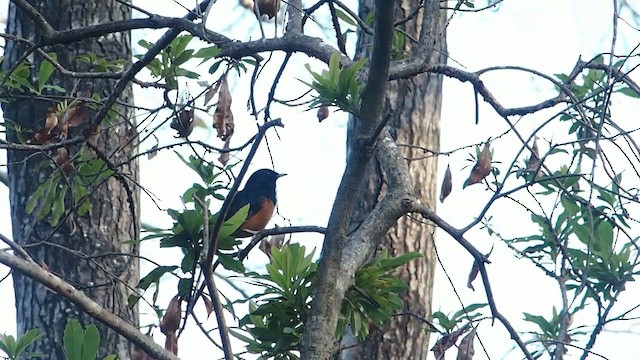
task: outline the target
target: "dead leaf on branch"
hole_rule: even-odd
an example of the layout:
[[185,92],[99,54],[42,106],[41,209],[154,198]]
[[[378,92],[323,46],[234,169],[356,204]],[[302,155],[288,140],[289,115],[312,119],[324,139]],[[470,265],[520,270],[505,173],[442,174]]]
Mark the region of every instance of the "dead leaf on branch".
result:
[[211,300],[207,295],[203,294],[201,296],[202,300],[203,299],[208,316],[209,317],[213,311],[213,305]]
[[179,328],[181,320],[181,307],[182,299],[177,295],[172,298],[160,323],[160,329],[162,333],[166,335],[173,334]]
[[166,350],[176,355],[177,355],[178,351],[177,336],[174,332],[166,336],[165,343],[165,350]]
[[476,163],[473,168],[469,177],[464,183],[463,188],[474,184],[479,183],[490,174],[492,170],[491,157],[490,141],[488,140],[485,144],[478,158]]
[[270,19],[276,16],[280,8],[281,4],[281,0],[256,0],[255,4],[257,5],[260,15],[266,15]]
[[474,346],[474,341],[478,327],[474,327],[473,330],[462,339],[458,347],[457,360],[472,360],[475,353]]
[[226,166],[229,160],[230,156],[230,151],[229,153],[230,145],[230,138],[226,138],[223,148],[224,151],[221,153],[218,159],[223,166]]
[[72,163],[67,149],[63,147],[57,149],[57,153],[54,159],[57,165],[62,171],[65,175],[69,175],[75,172],[75,169]]
[[219,92],[218,101],[213,117],[213,126],[217,131],[217,136],[223,140],[225,140],[233,135],[234,129],[233,115],[231,109],[232,98],[226,78],[224,76],[221,81]]
[[327,118],[328,118],[329,114],[329,110],[327,106],[322,106],[318,108],[317,113],[317,117],[319,122],[321,122]]
[[192,133],[194,126],[194,113],[193,109],[182,108],[182,109],[178,111],[176,115],[171,122],[170,127],[177,131],[176,138],[186,138]]
[[450,168],[450,165],[448,165],[445,174],[441,187],[440,196],[439,198],[442,204],[451,192],[452,190],[452,176]]
[[534,137],[534,139],[532,147],[531,146],[532,151],[531,155],[527,161],[527,169],[530,170],[534,170],[538,169],[540,161],[539,155],[539,151],[537,143],[537,137]]
[[448,334],[444,334],[441,338],[437,340],[431,350],[437,360],[444,360],[445,352],[450,348],[454,346],[460,336],[465,333],[470,325],[470,323],[468,323],[459,329]]

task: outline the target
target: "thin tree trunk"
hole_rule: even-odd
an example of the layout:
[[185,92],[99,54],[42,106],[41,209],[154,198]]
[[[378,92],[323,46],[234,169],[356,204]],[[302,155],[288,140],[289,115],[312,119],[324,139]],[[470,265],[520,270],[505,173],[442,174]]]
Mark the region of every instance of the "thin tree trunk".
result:
[[[113,177],[95,189],[91,196],[92,209],[90,215],[81,218],[72,214],[56,230],[45,219],[41,221],[25,211],[26,203],[30,195],[57,171],[48,156],[56,155],[8,151],[8,175],[14,240],[25,247],[35,260],[46,265],[49,270],[81,289],[90,297],[132,323],[137,325],[137,313],[127,308],[128,287],[135,286],[139,277],[138,258],[127,256],[107,256],[88,259],[79,254],[91,256],[106,253],[131,253],[137,250],[125,240],[135,239],[134,225],[140,221],[130,210],[139,203],[136,188],[130,183],[133,194],[130,200],[121,183]],[[38,328],[42,336],[31,351],[43,352],[48,360],[65,360],[62,348],[63,331],[69,318],[76,318],[85,326],[96,321],[56,294],[30,279],[14,271],[13,275],[19,335],[32,328]],[[108,21],[127,19],[131,17],[131,9],[113,0],[28,0],[58,30],[75,29]],[[67,69],[83,71],[90,69],[73,58],[78,55],[93,53],[108,60],[124,59],[129,62],[131,58],[130,33],[119,33],[102,37],[45,49],[56,53],[59,61]],[[132,112],[127,108],[120,106],[113,109],[118,113],[101,127],[96,146],[115,164],[128,159],[135,149],[125,141],[135,132],[129,131]],[[49,107],[56,103],[47,100],[28,98],[25,93],[20,94],[3,105],[5,120],[16,123],[23,129],[36,131],[41,128]],[[66,88],[66,94],[56,93],[51,94],[90,98],[106,98],[113,87],[114,80],[82,80],[69,78],[56,71],[50,83]],[[9,8],[7,32],[37,42],[38,30],[31,19],[11,3]],[[126,340],[107,328],[98,324],[101,336],[100,358],[113,352],[120,359],[130,359],[130,345]],[[4,69],[10,68],[27,49],[24,45],[9,41],[5,53]],[[134,161],[118,169],[132,179],[137,180],[138,168]],[[35,84],[42,58],[32,55],[26,59],[33,65],[31,73],[32,80]],[[86,146],[68,148],[72,157],[84,150],[95,159],[97,155]],[[119,99],[125,102],[132,103],[132,92],[129,87]],[[8,141],[19,142],[19,135],[14,132],[7,132]],[[71,206],[69,190],[66,200],[67,212]],[[72,184],[78,179],[68,175],[68,183]],[[59,188],[68,185],[63,179]]]
[[[439,129],[442,92],[442,76],[423,74],[408,80],[394,81],[388,84],[387,95],[394,113],[389,125],[398,145],[409,144],[427,148],[437,152],[439,148]],[[409,290],[402,295],[405,305],[405,311],[427,319],[430,315],[435,259],[433,244],[434,226],[425,225],[405,215],[381,242],[380,249],[387,249],[392,257],[412,251],[420,252],[424,257],[413,261],[398,271],[397,275],[409,284]],[[342,352],[341,359],[425,359],[429,349],[429,336],[423,323],[410,316],[397,316],[387,325],[374,331],[362,345]],[[415,186],[415,194],[422,202],[435,208],[437,183],[437,157],[426,157],[422,150],[409,147],[400,147],[405,158],[422,158],[408,163]],[[354,215],[353,229],[371,211],[384,189],[382,175],[375,161],[369,166],[366,184]],[[441,32],[440,41],[436,44],[431,61],[437,63],[446,63],[446,45],[444,25],[447,12],[442,11],[440,22],[428,25],[434,31]],[[405,18],[415,10],[418,2],[407,0],[397,0],[396,19]],[[418,38],[421,21],[411,20],[402,27],[411,36]],[[360,14],[364,19],[373,7],[371,0],[360,0]],[[365,53],[372,38],[361,33],[358,49]],[[410,52],[412,43],[407,37],[406,50]],[[422,10],[415,18],[421,20]]]

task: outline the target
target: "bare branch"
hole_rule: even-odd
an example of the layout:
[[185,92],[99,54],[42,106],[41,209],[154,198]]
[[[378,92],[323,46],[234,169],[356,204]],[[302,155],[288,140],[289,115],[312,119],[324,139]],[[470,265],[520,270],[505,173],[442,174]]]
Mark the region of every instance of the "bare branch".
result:
[[180,360],[177,356],[164,349],[153,341],[149,336],[143,334],[135,327],[101,306],[69,284],[50,272],[43,269],[37,265],[5,252],[0,252],[0,263],[22,273],[35,281],[42,284],[76,305],[83,312],[93,317],[118,333],[139,347],[145,352],[156,359],[165,360]]

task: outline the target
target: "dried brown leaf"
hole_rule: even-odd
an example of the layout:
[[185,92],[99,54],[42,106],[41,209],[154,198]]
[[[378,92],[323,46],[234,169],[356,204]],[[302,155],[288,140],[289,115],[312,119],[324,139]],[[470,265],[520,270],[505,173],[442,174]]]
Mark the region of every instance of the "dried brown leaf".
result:
[[450,167],[448,164],[441,187],[440,196],[439,198],[442,203],[448,196],[451,193],[452,189],[452,175]]
[[243,7],[249,10],[253,11],[253,8],[254,4],[252,0],[239,0],[239,4]]
[[201,296],[202,300],[203,299],[208,316],[210,316],[213,311],[213,305],[211,300],[207,295],[203,294]]
[[329,116],[329,110],[327,106],[322,106],[318,108],[317,113],[317,117],[319,121],[320,122],[321,122]]
[[469,326],[469,323],[461,328],[448,334],[444,334],[441,338],[437,340],[431,350],[433,352],[436,359],[440,360],[444,359],[445,353],[448,349],[454,346],[459,336],[463,334]]
[[179,327],[181,319],[181,305],[182,299],[177,295],[172,298],[160,323],[160,329],[162,333],[166,335],[173,334]]
[[491,157],[490,141],[487,141],[484,146],[475,165],[474,166],[468,179],[464,182],[463,188],[474,184],[479,183],[490,174],[492,170]]
[[477,330],[478,329],[474,327],[472,331],[467,334],[461,341],[458,348],[457,360],[472,360],[475,352],[474,347],[474,339],[476,335]]
[[178,352],[177,335],[173,332],[167,335],[166,334],[165,345],[165,350],[169,351],[174,354],[177,355]]
[[54,159],[59,168],[67,175],[75,172],[75,169],[73,165],[70,160],[69,154],[67,149],[63,147],[57,149],[57,153]]
[[188,109],[184,108],[179,110],[175,117],[171,121],[170,127],[177,131],[176,138],[185,138],[189,136],[192,132],[194,127],[194,114],[193,109]]
[[469,274],[468,279],[467,287],[475,291],[475,289],[472,283],[476,279],[479,272],[479,268],[477,263],[478,262],[474,261],[472,268]]
[[48,143],[58,135],[54,132],[50,132],[45,129],[43,129],[33,134],[32,137],[28,142],[28,143],[33,144],[40,145]]
[[534,170],[538,169],[540,160],[539,155],[539,151],[537,143],[537,137],[534,137],[534,139],[531,149],[532,147],[532,152],[527,162],[527,169],[530,170]]
[[152,360],[152,358],[146,353],[141,349],[138,346],[134,345],[133,351],[131,356],[131,360]]
[[83,125],[87,121],[89,114],[88,109],[82,104],[78,104],[69,107],[66,112],[63,119],[67,123],[69,127],[77,127]]
[[219,92],[218,102],[213,117],[213,126],[217,131],[217,136],[223,140],[225,140],[233,135],[234,129],[233,115],[231,109],[232,98],[226,78],[225,76],[221,81]]
[[158,150],[158,144],[155,144],[150,150],[150,152],[148,152],[147,156],[149,160],[153,159],[157,154],[158,153],[157,148]]
[[260,15],[266,15],[270,19],[277,15],[281,5],[281,0],[256,0],[256,4],[258,8]]
[[58,126],[58,121],[59,121],[56,113],[55,108],[49,108],[49,109],[45,122],[43,130],[46,130],[48,134],[49,133]]
[[223,166],[226,166],[228,162],[230,157],[230,152],[227,150],[229,150],[230,138],[227,138],[224,143],[223,150],[225,150],[225,151],[221,153],[218,159]]

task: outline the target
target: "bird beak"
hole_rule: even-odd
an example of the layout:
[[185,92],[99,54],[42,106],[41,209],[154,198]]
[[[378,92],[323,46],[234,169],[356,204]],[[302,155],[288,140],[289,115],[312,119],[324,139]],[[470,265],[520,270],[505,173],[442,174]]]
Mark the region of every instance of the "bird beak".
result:
[[287,175],[288,174],[284,173],[282,174],[278,174],[276,177],[276,179],[280,178]]

